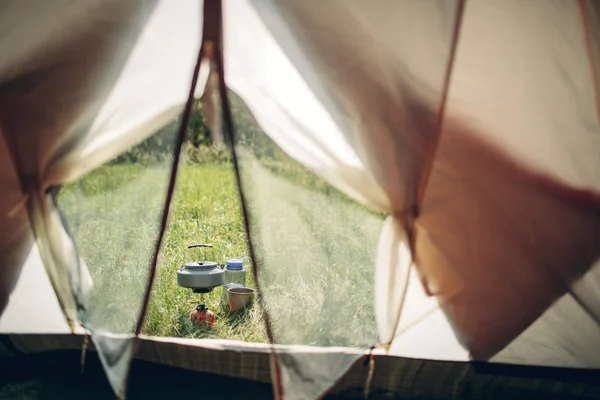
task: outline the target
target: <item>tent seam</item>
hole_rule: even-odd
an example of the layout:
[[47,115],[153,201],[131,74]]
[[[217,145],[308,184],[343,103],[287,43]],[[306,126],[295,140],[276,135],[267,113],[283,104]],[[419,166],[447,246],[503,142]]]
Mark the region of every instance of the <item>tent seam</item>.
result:
[[[406,214],[406,219],[405,221],[409,244],[410,252],[412,259],[408,267],[407,276],[407,280],[416,259],[415,250],[415,227],[414,222],[419,217],[420,209],[426,190],[441,139],[450,83],[453,69],[455,63],[461,27],[463,19],[466,0],[459,0],[457,6],[454,26],[452,34],[450,50],[445,72],[440,102],[436,116],[434,131],[434,142],[428,158],[424,164],[424,168],[417,185],[417,198],[414,206],[408,209],[413,211]],[[401,298],[401,302],[394,325],[392,337],[386,345],[390,346],[396,336],[395,333],[399,325],[409,284],[407,282],[402,291]]]
[[[459,0],[458,2],[454,27],[451,42],[450,52],[445,72],[440,102],[436,116],[434,142],[428,158],[425,163],[423,172],[418,183],[418,188],[416,206],[420,207],[425,195],[426,189],[441,140],[450,84],[454,65],[456,60],[456,56],[466,0]],[[417,208],[417,213],[420,211]]]

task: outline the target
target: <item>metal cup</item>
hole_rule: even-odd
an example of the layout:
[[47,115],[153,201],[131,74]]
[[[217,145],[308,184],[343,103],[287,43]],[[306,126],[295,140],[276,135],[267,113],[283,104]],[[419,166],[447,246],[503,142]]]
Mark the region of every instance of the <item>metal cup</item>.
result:
[[244,287],[235,287],[228,289],[229,303],[229,311],[232,312],[243,309],[251,307],[256,295],[255,289]]

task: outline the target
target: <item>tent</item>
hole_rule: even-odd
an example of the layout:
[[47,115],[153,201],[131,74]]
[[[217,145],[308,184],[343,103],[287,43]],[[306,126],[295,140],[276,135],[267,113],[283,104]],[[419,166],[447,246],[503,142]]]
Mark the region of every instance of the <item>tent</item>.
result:
[[[222,382],[217,396],[273,396],[287,399],[329,396],[435,398],[508,397],[600,398],[600,309],[598,257],[600,253],[600,158],[598,65],[600,10],[594,1],[444,0],[432,1],[336,1],[235,0],[202,2],[198,0],[97,0],[82,2],[55,0],[30,2],[8,0],[0,5],[0,174],[0,313],[0,392],[3,396],[64,397],[93,393],[134,397],[172,393],[202,393],[205,382]],[[208,91],[222,107],[222,125],[231,144],[236,138],[226,87],[236,92],[248,105],[263,130],[285,152],[357,202],[388,215],[378,239],[373,298],[379,339],[372,348],[320,347],[279,343],[266,316],[267,345],[223,341],[145,337],[140,335],[167,220],[182,145],[193,99]],[[60,188],[143,140],[182,113],[153,256],[144,268],[146,285],[135,293],[127,328],[113,330],[95,304],[95,283],[76,247],[54,199]],[[247,203],[243,156],[232,146],[242,204]],[[91,347],[98,358],[87,353],[86,371],[79,375],[81,349]],[[244,210],[251,245],[262,231],[250,231],[246,206]],[[258,286],[271,278],[256,276]]]

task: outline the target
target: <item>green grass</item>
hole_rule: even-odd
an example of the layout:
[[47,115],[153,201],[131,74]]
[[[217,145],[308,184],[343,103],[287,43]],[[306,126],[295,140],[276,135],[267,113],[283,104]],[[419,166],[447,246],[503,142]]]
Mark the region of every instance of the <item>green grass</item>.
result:
[[134,329],[148,277],[148,266],[152,256],[168,174],[168,166],[148,168],[133,164],[125,165],[102,166],[79,180],[64,187],[60,192],[58,201],[67,221],[81,256],[88,266],[94,280],[94,289],[87,305],[87,311],[80,316],[85,323],[94,328],[104,328],[120,332],[128,332]]
[[296,174],[281,173],[243,152],[242,164],[244,172],[245,191],[250,199],[254,238],[259,254],[259,270],[266,307],[272,318],[277,342],[291,344],[367,346],[378,343],[373,306],[373,271],[376,245],[382,221],[380,216],[351,201],[324,183],[311,172],[294,163],[286,163],[287,167],[296,166]]
[[[293,162],[265,162],[245,153],[243,159],[245,190],[250,202],[253,238],[257,252],[260,278],[265,302],[278,342],[323,345],[368,346],[376,343],[377,337],[373,306],[373,268],[377,240],[382,221],[381,217],[347,199],[304,168]],[[58,201],[72,230],[79,250],[94,277],[95,289],[85,319],[94,326],[129,332],[133,329],[148,276],[148,268],[157,235],[159,218],[168,178],[169,166],[167,162],[163,166],[143,167],[136,165],[106,165],[63,189]],[[219,262],[248,255],[237,190],[231,165],[227,163],[187,164],[180,172],[149,311],[142,332],[150,335],[205,338],[222,338],[258,342],[266,342],[263,314],[258,305],[246,312],[230,315],[219,307],[220,287],[206,296],[207,304],[216,314],[216,323],[212,328],[198,329],[191,324],[187,316],[197,303],[199,296],[177,285],[176,272],[184,262],[200,259],[214,260]],[[208,250],[187,250],[187,244],[210,243],[216,247]],[[249,270],[247,286],[255,286]]]
[[[233,173],[229,164],[222,165],[189,165],[182,170],[178,180],[176,193],[172,207],[169,228],[161,255],[161,262],[152,294],[152,300],[144,328],[146,334],[164,336],[225,338],[261,342],[266,341],[262,316],[258,307],[231,316],[220,308],[221,287],[206,295],[206,304],[216,313],[216,321],[214,327],[203,329],[194,328],[187,316],[198,302],[199,296],[177,285],[176,272],[184,262],[201,259],[214,260],[223,265],[227,259],[248,256],[246,237]],[[185,249],[188,245],[195,243],[213,243],[214,249]],[[247,286],[254,287],[251,271],[247,271]]]

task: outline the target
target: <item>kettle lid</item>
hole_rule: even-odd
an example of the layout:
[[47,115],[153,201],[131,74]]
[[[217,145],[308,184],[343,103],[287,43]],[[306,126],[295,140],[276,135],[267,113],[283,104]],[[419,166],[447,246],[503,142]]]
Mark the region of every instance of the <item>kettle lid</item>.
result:
[[195,262],[191,262],[185,263],[184,267],[189,270],[211,270],[218,267],[217,263],[213,261],[193,261]]

